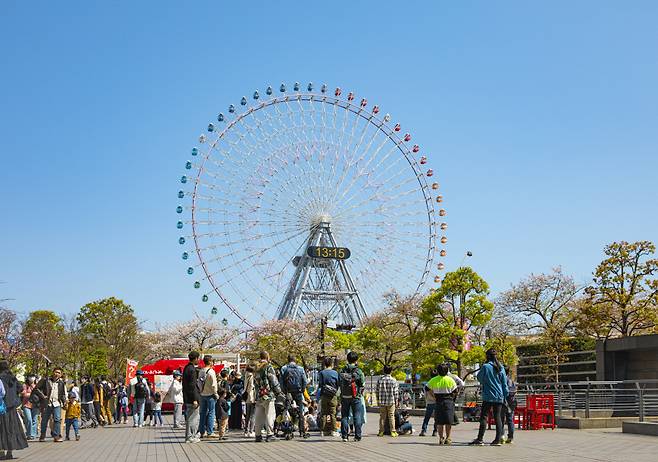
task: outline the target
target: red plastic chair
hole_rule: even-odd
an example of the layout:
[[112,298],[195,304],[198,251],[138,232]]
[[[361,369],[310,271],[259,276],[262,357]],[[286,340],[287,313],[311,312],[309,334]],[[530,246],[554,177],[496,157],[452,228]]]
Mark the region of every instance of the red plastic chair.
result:
[[551,393],[550,395],[528,395],[526,403],[526,417],[525,428],[535,430],[546,428],[554,429],[556,427],[554,407],[554,397]]

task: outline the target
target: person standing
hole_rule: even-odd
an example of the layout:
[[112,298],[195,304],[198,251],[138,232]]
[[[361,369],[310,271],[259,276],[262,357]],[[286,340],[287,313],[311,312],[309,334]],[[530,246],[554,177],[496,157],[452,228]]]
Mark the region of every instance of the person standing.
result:
[[229,418],[229,413],[230,405],[227,399],[227,395],[225,389],[219,389],[218,392],[218,398],[217,402],[216,411],[218,419],[218,432],[217,437],[223,440],[227,439],[225,435],[228,424]]
[[9,368],[9,363],[5,360],[0,360],[0,399],[4,401],[5,408],[5,412],[0,415],[0,451],[2,454],[1,459],[13,459],[13,450],[20,450],[28,447],[28,443],[18,414],[17,409],[21,402],[19,395],[19,385],[17,379],[11,372]]
[[486,362],[480,369],[477,374],[477,378],[481,385],[482,393],[482,406],[480,414],[479,429],[477,438],[468,444],[481,446],[484,445],[483,439],[487,426],[487,419],[489,411],[492,409],[496,427],[496,435],[494,440],[490,444],[493,446],[501,446],[501,440],[503,431],[502,416],[502,406],[508,395],[507,380],[504,369],[497,359],[497,353],[495,349],[490,349],[486,351]]
[[39,412],[38,406],[39,400],[37,396],[32,397],[33,390],[35,389],[36,383],[36,377],[33,375],[28,375],[25,383],[22,388],[21,393],[22,408],[27,440],[34,440],[37,436],[37,427]]
[[52,431],[54,438],[54,442],[62,442],[61,429],[62,406],[66,403],[65,383],[62,379],[62,370],[58,367],[54,367],[51,377],[43,377],[37,384],[34,391],[40,399],[41,416],[41,428],[39,442],[45,441],[46,430],[51,417],[53,417],[54,425]]
[[144,417],[146,401],[150,396],[150,391],[149,386],[145,378],[142,370],[138,370],[136,373],[136,382],[131,387],[134,400],[133,407],[133,427],[143,427],[144,423]]
[[210,354],[203,357],[204,368],[199,373],[199,377],[198,381],[201,395],[199,433],[202,438],[218,438],[214,433],[214,426],[216,413],[215,409],[218,396],[218,384],[216,374],[213,368],[215,362]]
[[439,438],[439,445],[451,445],[451,429],[454,422],[455,406],[455,398],[458,387],[453,378],[448,375],[448,365],[442,364],[437,367],[438,375],[430,380],[427,385],[431,389],[435,396],[436,403],[435,408],[435,422],[438,428]]
[[[426,383],[424,386],[425,403],[426,405],[425,412],[419,436],[423,437],[426,436],[427,429],[429,422],[435,415],[436,400],[433,392]],[[432,436],[437,436],[437,428],[436,421],[433,425],[433,429]],[[437,375],[435,368],[431,373],[433,377]]]
[[307,379],[304,369],[296,364],[296,358],[291,353],[288,357],[288,364],[282,370],[282,377],[283,391],[290,394],[292,399],[296,403],[298,414],[298,423],[300,436],[307,439],[311,436],[304,430],[305,426],[304,411],[304,392],[307,386]]
[[337,436],[336,427],[336,416],[339,388],[340,390],[340,378],[338,373],[333,368],[333,362],[331,357],[325,357],[323,360],[324,369],[319,373],[318,388],[322,421],[320,426],[324,436]]
[[107,380],[105,376],[101,376],[100,385],[100,406],[102,419],[105,421],[106,425],[112,425],[113,420],[112,413],[110,407],[110,403],[112,396],[112,387]]
[[343,441],[348,441],[349,431],[349,420],[350,412],[352,413],[354,428],[354,440],[358,442],[362,436],[362,431],[364,408],[362,402],[362,398],[365,381],[365,377],[362,371],[358,366],[358,354],[351,350],[347,355],[348,364],[341,370],[340,377],[341,409],[341,436]]
[[186,424],[185,443],[196,443],[200,441],[198,434],[199,418],[199,405],[201,398],[197,384],[198,378],[198,374],[197,365],[199,361],[199,353],[195,351],[191,351],[188,355],[189,362],[184,368],[182,376],[182,382],[183,398],[186,410]]
[[93,399],[94,395],[94,387],[87,375],[82,380],[81,391],[80,389],[81,396],[80,400],[84,418],[83,421],[85,425],[89,424],[93,428],[98,427],[98,421],[95,412]]
[[165,397],[165,402],[173,403],[174,407],[173,416],[173,428],[176,429],[180,428],[183,421],[182,413],[183,403],[183,396],[181,379],[182,375],[179,370],[174,370],[173,375],[173,381]]
[[68,442],[70,439],[70,430],[73,426],[76,442],[80,439],[79,434],[79,420],[81,416],[81,406],[74,392],[69,392],[68,399],[66,406],[65,431],[65,438]]
[[229,429],[234,430],[238,430],[242,429],[243,422],[243,414],[242,407],[243,403],[244,381],[239,370],[235,371],[233,383],[231,385],[231,395],[232,399],[230,402],[230,417],[228,425]]
[[391,437],[397,437],[398,433],[396,432],[395,415],[396,404],[399,398],[399,386],[397,380],[391,376],[392,368],[388,363],[383,369],[384,375],[381,376],[376,385],[376,396],[380,411],[379,428],[378,436],[383,438],[387,419],[389,424],[390,432]]
[[254,375],[255,367],[249,363],[246,368],[245,373],[243,399],[245,403],[245,413],[244,436],[247,437],[255,437],[255,398]]
[[115,423],[117,424],[121,423],[121,417],[123,414],[123,424],[127,423],[128,407],[128,388],[124,384],[122,380],[119,380],[118,384],[114,393],[116,397],[116,402]]
[[276,396],[281,394],[280,385],[273,367],[270,363],[269,353],[265,351],[261,351],[259,355],[260,359],[255,371],[254,381],[256,392],[255,425],[255,441],[258,442],[264,441],[262,433],[265,429],[265,441],[277,441],[274,432],[275,409],[274,404]]
[[518,404],[518,402],[516,398],[517,386],[516,382],[511,377],[509,366],[505,366],[505,371],[507,379],[507,384],[508,392],[506,400],[506,406],[504,406],[504,414],[505,420],[503,428],[504,433],[505,423],[508,431],[507,438],[503,437],[501,441],[507,444],[513,444],[514,432],[514,418],[515,410]]

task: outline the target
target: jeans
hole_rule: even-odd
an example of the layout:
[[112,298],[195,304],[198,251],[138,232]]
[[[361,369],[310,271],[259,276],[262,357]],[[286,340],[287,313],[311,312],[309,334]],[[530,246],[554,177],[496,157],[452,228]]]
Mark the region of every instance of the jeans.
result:
[[208,396],[202,396],[200,406],[200,420],[198,432],[202,435],[206,434],[210,435],[214,432],[215,414],[216,400],[213,395]]
[[272,436],[274,433],[275,408],[273,400],[260,400],[256,402],[255,419],[255,426],[256,438],[261,438],[263,429],[266,431],[266,436]]
[[56,408],[50,405],[43,409],[41,423],[41,433],[40,437],[45,439],[46,432],[51,415],[54,421],[53,433],[54,437],[58,438],[61,437],[61,407],[57,406]]
[[379,433],[384,435],[385,431],[385,426],[388,419],[389,428],[391,433],[396,431],[395,426],[395,405],[393,404],[391,405],[381,405],[379,411],[380,411],[379,424]]
[[342,438],[348,438],[349,432],[349,413],[352,412],[354,427],[354,433],[355,439],[360,440],[362,435],[363,415],[364,409],[360,398],[341,398],[341,434]]
[[305,428],[304,409],[304,397],[302,392],[298,392],[300,393],[295,393],[291,394],[293,401],[296,403],[298,412],[298,423],[300,435],[302,435],[305,433],[304,426]]
[[23,406],[23,413],[26,432],[26,436],[32,438],[37,438],[37,425],[38,421],[39,411],[38,407],[28,408]]
[[[514,416],[515,410],[518,404],[516,400],[511,401],[513,402],[508,402],[508,406],[505,406],[504,411],[505,422],[507,426],[508,433],[507,438],[510,440],[512,440],[514,436]],[[504,434],[504,428],[503,431]]]
[[[421,432],[426,432],[430,419],[434,416],[436,405],[435,403],[427,403],[424,417],[421,430],[423,431]],[[433,427],[434,431],[436,431],[436,422]]]
[[133,418],[134,424],[139,426],[144,424],[144,420],[145,400],[144,398],[136,398],[133,405]]
[[183,418],[182,411],[183,404],[181,403],[175,403],[174,405],[173,420],[173,424],[174,428],[179,428],[183,422]]
[[185,403],[186,411],[186,426],[185,439],[190,440],[196,437],[198,432],[199,422],[199,407],[194,407],[193,403]]
[[321,396],[320,400],[321,410],[321,420],[322,418],[321,428],[325,436],[331,436],[336,430],[336,418],[337,398],[336,396],[330,397],[325,396]]
[[153,410],[154,421],[155,425],[159,425],[162,426],[163,424],[162,412],[161,409],[157,409],[159,410]]
[[245,410],[245,433],[250,433],[254,432],[255,424],[255,403],[246,403]]
[[70,430],[71,426],[73,427],[76,438],[79,434],[79,419],[77,418],[66,418],[65,421],[65,428],[66,438],[68,439],[70,435]]
[[399,434],[404,435],[411,432],[413,429],[412,424],[409,422],[405,422],[401,424],[401,425],[397,430]]
[[495,420],[496,434],[495,441],[500,442],[503,433],[502,414],[503,403],[489,402],[484,401],[482,405],[479,424],[478,440],[482,442],[487,426],[487,422],[489,410],[493,410],[493,415]]

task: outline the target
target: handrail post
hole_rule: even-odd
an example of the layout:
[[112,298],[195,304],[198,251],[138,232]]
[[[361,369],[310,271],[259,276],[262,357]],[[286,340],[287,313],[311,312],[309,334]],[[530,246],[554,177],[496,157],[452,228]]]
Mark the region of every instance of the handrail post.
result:
[[561,417],[562,417],[562,401],[561,392],[558,384],[556,381],[555,386],[557,396],[558,412],[558,416]]
[[638,390],[638,401],[639,406],[638,413],[639,422],[644,422],[645,417],[644,396],[644,390],[637,381],[636,386]]
[[590,418],[590,385],[588,382],[587,386],[585,400],[585,418]]
[[575,393],[571,384],[569,382],[568,385],[570,392],[570,399],[571,403],[570,403],[572,411],[572,417],[575,418],[576,416],[576,408],[575,397]]

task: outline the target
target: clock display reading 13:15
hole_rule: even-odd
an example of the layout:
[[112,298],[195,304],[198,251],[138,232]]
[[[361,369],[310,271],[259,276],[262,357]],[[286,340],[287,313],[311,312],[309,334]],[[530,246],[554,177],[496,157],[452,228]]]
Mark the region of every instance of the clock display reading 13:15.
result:
[[351,254],[350,250],[348,248],[336,247],[312,246],[307,247],[307,256],[314,258],[318,258],[335,259],[344,260],[350,258]]

